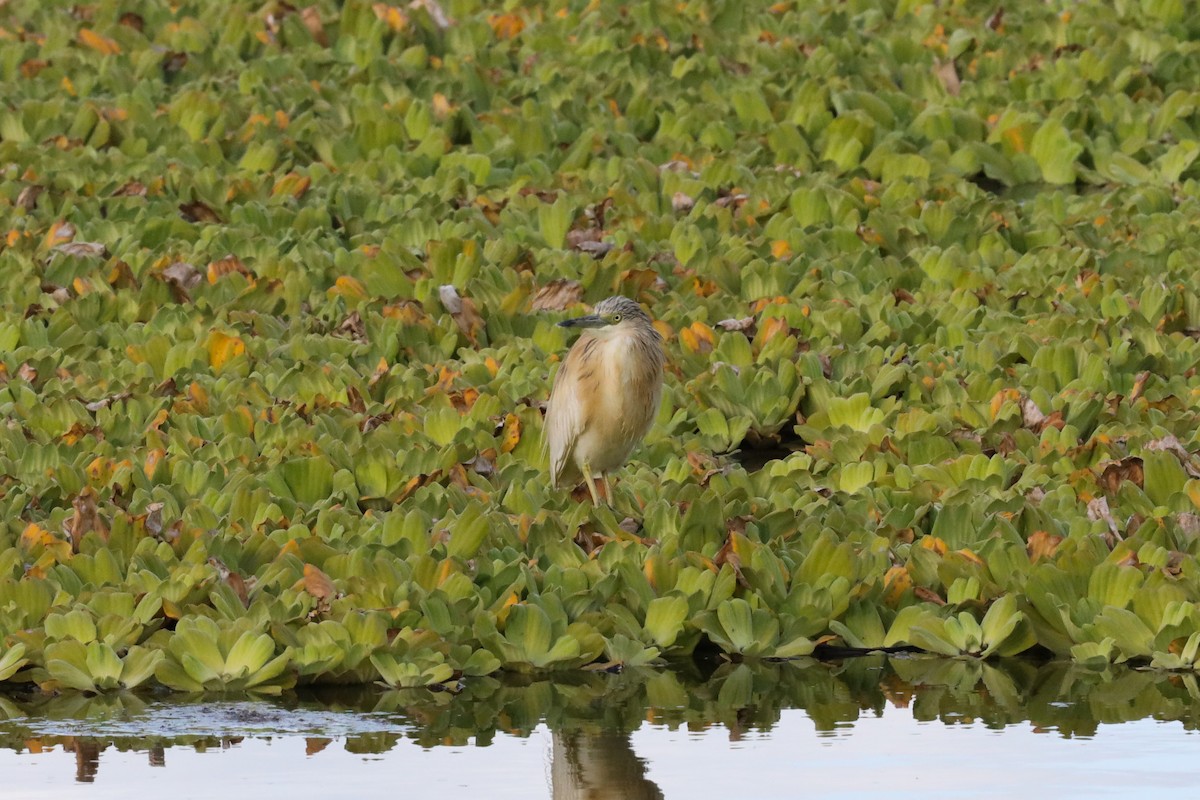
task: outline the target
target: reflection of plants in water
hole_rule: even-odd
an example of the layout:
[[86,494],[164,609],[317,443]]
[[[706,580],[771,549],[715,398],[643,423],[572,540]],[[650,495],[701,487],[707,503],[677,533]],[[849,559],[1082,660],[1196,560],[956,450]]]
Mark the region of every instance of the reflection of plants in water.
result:
[[[695,731],[723,726],[734,739],[749,731],[769,732],[778,724],[783,710],[802,709],[820,733],[848,727],[865,712],[875,716],[910,708],[914,719],[952,724],[979,723],[995,729],[1028,721],[1039,731],[1052,731],[1066,737],[1095,735],[1099,725],[1147,718],[1181,722],[1188,731],[1200,727],[1200,688],[1194,676],[1115,668],[1098,672],[1060,662],[1038,666],[1026,661],[991,661],[879,655],[836,663],[802,662],[721,665],[705,676],[693,664],[682,670],[627,670],[622,673],[575,672],[568,679],[551,681],[523,675],[508,679],[480,678],[467,682],[461,694],[414,689],[384,691],[349,688],[288,693],[276,701],[235,704],[236,712],[223,711],[225,728],[216,731],[211,718],[218,707],[201,695],[161,705],[127,692],[88,697],[80,694],[0,697],[0,746],[20,751],[30,747],[72,749],[83,739],[123,751],[168,746],[216,747],[255,730],[264,736],[298,718],[306,735],[327,736],[336,731],[316,729],[343,720],[346,751],[381,754],[407,739],[423,747],[489,745],[499,733],[526,738],[543,722],[556,734],[627,735],[646,723]],[[195,715],[195,734],[170,731],[147,737],[136,732],[155,729],[155,715],[182,706]],[[56,735],[64,728],[87,731],[88,737]],[[311,724],[302,723],[306,714],[321,715]]]

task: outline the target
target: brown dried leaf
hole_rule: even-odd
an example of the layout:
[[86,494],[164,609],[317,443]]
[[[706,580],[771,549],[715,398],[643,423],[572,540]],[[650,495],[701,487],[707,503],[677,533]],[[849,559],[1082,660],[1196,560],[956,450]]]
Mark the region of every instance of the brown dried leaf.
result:
[[593,259],[600,260],[615,247],[611,242],[599,241],[583,241],[575,249],[586,254],[590,255]]
[[[94,412],[108,407],[114,403],[122,401],[132,396],[132,392],[124,391],[86,404],[85,407],[88,411]],[[155,505],[163,505],[160,503]]]
[[731,207],[736,209],[741,207],[749,198],[749,194],[739,193],[728,193],[720,197],[715,201],[715,205],[722,208]]
[[367,342],[365,325],[358,311],[356,310],[350,313],[342,322],[336,330],[337,333],[348,337],[358,342]]
[[1036,432],[1040,432],[1047,418],[1033,401],[1027,396],[1023,396],[1020,402],[1020,406],[1022,413],[1023,426]]
[[303,572],[304,576],[302,580],[305,591],[320,601],[328,600],[337,596],[337,590],[331,578],[317,567],[311,564],[305,564]]
[[1185,512],[1178,514],[1177,519],[1181,532],[1190,539],[1200,538],[1200,514],[1192,512]]
[[73,516],[64,529],[70,538],[72,546],[72,552],[78,553],[82,539],[88,532],[96,532],[103,537],[107,537],[108,530],[100,518],[96,504],[95,492],[90,487],[85,487],[72,502]]
[[164,502],[158,502],[147,505],[144,520],[144,525],[147,532],[152,536],[157,537],[161,534],[163,526],[162,513],[164,506]]
[[32,184],[23,188],[19,194],[16,203],[17,207],[27,211],[32,211],[36,209],[39,197],[44,190],[43,186]]
[[168,284],[176,301],[180,303],[186,303],[191,301],[190,290],[196,287],[202,279],[201,273],[191,264],[184,262],[174,262],[162,271],[161,276]]
[[569,249],[579,250],[584,242],[599,242],[603,234],[599,228],[593,227],[584,227],[582,228],[574,228],[568,231],[565,241]]
[[531,304],[531,311],[562,311],[581,302],[584,292],[582,285],[579,281],[562,278],[557,278],[538,290]]
[[483,328],[484,323],[473,302],[468,298],[463,298],[453,285],[441,285],[439,289],[439,298],[445,308],[451,315],[461,331],[473,345],[477,343],[478,332]]
[[1154,440],[1146,444],[1146,449],[1153,451],[1161,451],[1170,452],[1178,458],[1189,475],[1194,478],[1200,478],[1200,466],[1195,463],[1193,456],[1174,434],[1169,434],[1162,438]]
[[1063,538],[1062,536],[1052,534],[1040,529],[1030,536],[1027,543],[1027,550],[1031,563],[1035,563],[1043,558],[1049,559],[1054,555]]
[[1004,6],[999,6],[991,16],[990,15],[986,22],[986,27],[994,31],[1001,31],[1003,27],[1003,23],[1005,11]]
[[735,331],[747,333],[748,337],[753,338],[755,325],[755,318],[750,316],[739,319],[730,318],[716,322],[715,325],[723,330],[731,332]]
[[933,70],[934,74],[939,80],[948,93],[953,96],[958,96],[961,89],[961,84],[955,64],[953,60],[942,61],[935,61]]
[[320,15],[318,7],[314,5],[302,9],[300,13],[302,22],[313,38],[315,42],[322,46],[328,46],[328,41]]
[[455,23],[453,19],[449,18],[437,0],[413,0],[409,5],[410,10],[425,10],[435,25],[440,29],[445,30]]
[[1144,392],[1147,383],[1151,375],[1150,371],[1143,371],[1136,377],[1135,382],[1127,399],[1128,404],[1133,404]]
[[222,221],[218,214],[211,207],[204,203],[199,201],[193,201],[193,202],[180,204],[179,209],[181,215],[185,221],[190,222],[219,223]]
[[683,192],[675,192],[672,197],[672,208],[677,213],[685,213],[691,211],[695,205],[695,199]]
[[145,197],[147,194],[147,187],[139,181],[134,180],[130,180],[113,192],[113,197],[122,196],[132,196]]
[[1115,495],[1119,490],[1121,483],[1129,480],[1140,488],[1144,488],[1144,475],[1143,460],[1139,457],[1131,456],[1120,460],[1107,463],[1101,473],[1099,480],[1100,487],[1108,495]]
[[94,257],[107,258],[109,254],[105,245],[97,242],[70,242],[53,246],[52,251],[75,257]]
[[248,607],[249,603],[247,584],[241,575],[231,570],[218,558],[210,557],[207,562],[216,569],[220,580],[230,586],[244,607]]
[[1118,526],[1111,513],[1106,497],[1100,495],[1087,504],[1087,517],[1094,521],[1103,520],[1108,528],[1108,533],[1104,536],[1111,550],[1122,538]]
[[927,587],[916,587],[914,590],[914,595],[921,600],[932,603],[939,606],[944,606],[947,604],[945,600],[933,590]]

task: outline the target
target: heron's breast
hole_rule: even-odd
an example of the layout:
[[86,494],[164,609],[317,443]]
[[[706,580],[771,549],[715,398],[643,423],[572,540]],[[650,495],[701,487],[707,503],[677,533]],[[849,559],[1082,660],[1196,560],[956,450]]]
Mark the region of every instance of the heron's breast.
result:
[[656,360],[652,363],[648,362],[643,351],[627,337],[615,337],[603,343],[602,358],[604,376],[600,402],[604,416],[617,421],[627,436],[640,437],[649,421],[656,415],[661,384],[661,364]]

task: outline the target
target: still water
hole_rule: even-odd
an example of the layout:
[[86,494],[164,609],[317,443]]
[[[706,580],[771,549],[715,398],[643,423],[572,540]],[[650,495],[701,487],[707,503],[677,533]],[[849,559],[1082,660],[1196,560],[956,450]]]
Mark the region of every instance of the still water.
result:
[[1162,790],[1196,796],[1200,764],[1200,689],[1194,676],[1129,670],[1091,671],[1066,665],[991,664],[930,658],[886,658],[879,656],[835,664],[811,662],[604,674],[590,673],[552,680],[478,680],[459,696],[364,689],[296,693],[277,699],[152,696],[0,696],[0,797],[25,798],[371,798],[728,798],[896,798],[1129,797]]

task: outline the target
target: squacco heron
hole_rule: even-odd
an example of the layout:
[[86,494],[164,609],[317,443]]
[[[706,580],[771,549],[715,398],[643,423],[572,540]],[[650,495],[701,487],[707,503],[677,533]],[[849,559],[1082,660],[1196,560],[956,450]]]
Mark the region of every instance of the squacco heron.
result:
[[598,473],[604,484],[606,500],[612,501],[607,472],[620,467],[649,430],[658,410],[662,390],[664,358],[661,336],[638,304],[624,296],[614,296],[597,303],[594,314],[560,322],[560,326],[584,329],[557,373],[547,408],[545,422],[552,486],[575,486],[582,476],[596,506],[600,504],[594,477]]

